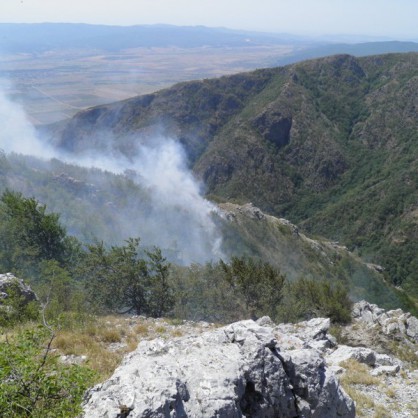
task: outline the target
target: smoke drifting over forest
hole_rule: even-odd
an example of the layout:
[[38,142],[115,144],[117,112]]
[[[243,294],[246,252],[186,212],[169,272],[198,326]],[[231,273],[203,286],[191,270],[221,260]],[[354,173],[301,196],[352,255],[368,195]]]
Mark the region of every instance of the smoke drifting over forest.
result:
[[[138,138],[136,151],[127,157],[113,148],[108,132],[103,135],[97,134],[94,143],[100,143],[100,150],[87,150],[75,155],[53,146],[38,135],[21,108],[6,97],[4,93],[0,92],[0,148],[8,155],[18,154],[34,156],[43,160],[42,167],[52,171],[54,166],[48,160],[57,159],[66,163],[88,168],[93,167],[109,172],[125,176],[142,190],[146,199],[147,208],[136,213],[131,210],[114,210],[112,217],[114,224],[112,229],[117,231],[114,241],[119,242],[130,237],[140,237],[145,246],[156,245],[164,249],[174,250],[182,263],[202,262],[222,257],[221,248],[221,235],[214,221],[216,207],[202,197],[200,185],[188,168],[185,154],[180,144],[174,138],[157,137],[145,144]],[[100,193],[106,190],[106,181],[94,170],[88,180]],[[125,206],[129,208],[130,196],[124,196]]]

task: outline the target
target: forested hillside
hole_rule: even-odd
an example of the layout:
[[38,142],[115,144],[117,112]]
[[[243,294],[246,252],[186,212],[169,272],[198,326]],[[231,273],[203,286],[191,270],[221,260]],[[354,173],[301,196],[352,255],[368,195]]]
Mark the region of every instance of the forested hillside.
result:
[[[218,274],[210,275],[205,266],[207,262],[216,263],[220,257],[226,262],[233,257],[253,258],[267,263],[281,272],[291,283],[303,278],[319,281],[338,282],[346,286],[352,300],[366,299],[388,308],[402,307],[408,310],[415,309],[407,297],[386,282],[376,266],[368,265],[341,245],[322,238],[312,239],[286,220],[267,215],[253,205],[220,204],[211,216],[215,230],[205,235],[203,224],[196,224],[192,218],[193,208],[167,206],[160,212],[153,212],[153,195],[149,188],[133,181],[132,173],[115,174],[97,169],[89,169],[56,161],[47,162],[31,157],[11,155],[3,157],[1,164],[1,192],[8,189],[22,192],[21,200],[7,190],[0,205],[0,228],[2,239],[0,243],[0,267],[2,271],[12,271],[36,284],[44,273],[39,263],[52,259],[64,266],[70,263],[70,276],[78,262],[81,248],[98,245],[103,254],[113,246],[124,246],[130,238],[140,238],[141,254],[145,251],[154,251],[154,246],[160,246],[163,255],[181,271],[189,264],[201,263],[202,272],[198,274],[201,298],[204,287],[210,289]],[[179,288],[189,288],[179,273]],[[218,241],[218,253],[210,252],[214,245]],[[189,301],[195,310],[199,305]],[[201,251],[208,251],[201,259]],[[197,293],[191,300],[198,298]]]
[[[418,295],[418,131],[417,126],[418,54],[356,58],[346,55],[216,79],[183,83],[157,93],[83,111],[68,121],[34,131],[13,103],[4,98],[4,108],[11,110],[0,156],[0,367],[0,416],[79,416],[84,390],[109,377],[124,355],[133,350],[141,339],[182,336],[175,323],[192,329],[200,319],[218,324],[251,318],[264,321],[293,322],[319,317],[331,319],[337,338],[348,338],[340,325],[351,323],[353,301],[364,299],[388,309],[402,308],[416,315]],[[416,348],[397,331],[416,339],[416,318],[397,309],[388,314],[378,307],[362,301],[366,318],[383,317],[387,332],[400,341],[377,338],[375,325],[360,332],[357,320],[351,327],[358,330],[356,344],[367,345],[371,340],[413,367],[416,362]],[[315,339],[326,332],[321,319],[315,326]],[[400,375],[411,388],[408,372],[404,368]],[[272,359],[270,344],[259,347]],[[248,385],[248,398],[255,398],[254,385]],[[299,350],[291,335],[291,350]],[[127,406],[117,403],[122,415]],[[398,402],[414,398],[409,393]],[[18,154],[30,150],[31,156]]]
[[194,172],[205,182],[208,196],[217,201],[252,202],[268,213],[286,217],[306,231],[340,242],[366,259],[383,265],[388,279],[417,295],[418,209],[417,124],[418,54],[411,53],[356,58],[344,55],[305,62],[280,68],[262,70],[223,78],[183,83],[157,93],[81,112],[68,122],[50,127],[46,130],[54,142],[70,152],[112,146],[129,155],[141,143],[152,142],[157,135],[164,135],[178,139],[184,145]]

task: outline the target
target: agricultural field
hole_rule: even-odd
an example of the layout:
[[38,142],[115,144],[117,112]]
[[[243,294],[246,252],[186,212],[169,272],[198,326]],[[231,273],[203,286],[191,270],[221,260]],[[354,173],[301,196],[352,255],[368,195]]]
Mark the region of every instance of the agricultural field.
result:
[[3,55],[0,64],[0,88],[15,101],[21,105],[34,125],[46,124],[69,118],[82,109],[156,91],[182,81],[216,77],[273,65],[277,59],[296,52],[296,45],[284,45],[218,48],[214,47],[181,48],[177,47],[145,47],[109,52],[94,50],[69,50]]

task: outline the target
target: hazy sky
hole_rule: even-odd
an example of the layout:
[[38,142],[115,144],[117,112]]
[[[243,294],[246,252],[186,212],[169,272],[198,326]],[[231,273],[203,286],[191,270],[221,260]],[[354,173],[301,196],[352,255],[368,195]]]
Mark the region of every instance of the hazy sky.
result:
[[385,36],[401,38],[418,38],[418,0],[0,0],[0,22],[79,22],[124,25],[166,23],[181,25],[193,25],[222,26],[232,28],[310,34],[359,34]]

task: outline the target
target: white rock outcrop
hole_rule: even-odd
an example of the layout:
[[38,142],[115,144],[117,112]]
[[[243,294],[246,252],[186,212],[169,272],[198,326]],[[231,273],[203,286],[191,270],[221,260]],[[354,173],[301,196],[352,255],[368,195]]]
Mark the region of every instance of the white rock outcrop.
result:
[[[239,322],[198,335],[188,336],[170,340],[159,339],[141,342],[136,350],[127,356],[123,363],[109,380],[93,388],[86,394],[83,418],[187,418],[233,418],[250,417],[255,418],[316,417],[327,418],[355,416],[354,403],[341,388],[332,370],[327,367],[321,351],[309,347],[296,336],[291,337],[302,346],[289,350],[282,350],[276,334],[282,335],[268,319],[264,318],[261,325],[250,320]],[[314,338],[323,339],[324,328],[328,329],[329,323],[318,321],[311,330]]]
[[361,301],[355,304],[354,304],[352,312],[353,319],[374,325],[373,324],[380,326],[384,334],[392,336],[399,339],[406,337],[410,338],[414,342],[418,343],[418,319],[409,313],[405,313],[401,309],[391,310],[387,311],[377,306],[366,301]]
[[376,363],[376,352],[368,348],[364,347],[352,347],[344,345],[340,345],[333,353],[327,356],[327,363],[334,365],[340,365],[341,363],[351,359],[355,360],[360,363],[366,364],[369,366],[374,366]]
[[0,307],[2,303],[2,300],[6,300],[9,296],[10,291],[17,292],[19,297],[23,298],[24,302],[27,303],[37,300],[37,296],[28,285],[23,282],[23,280],[16,277],[11,273],[7,273],[3,274],[0,274]]

